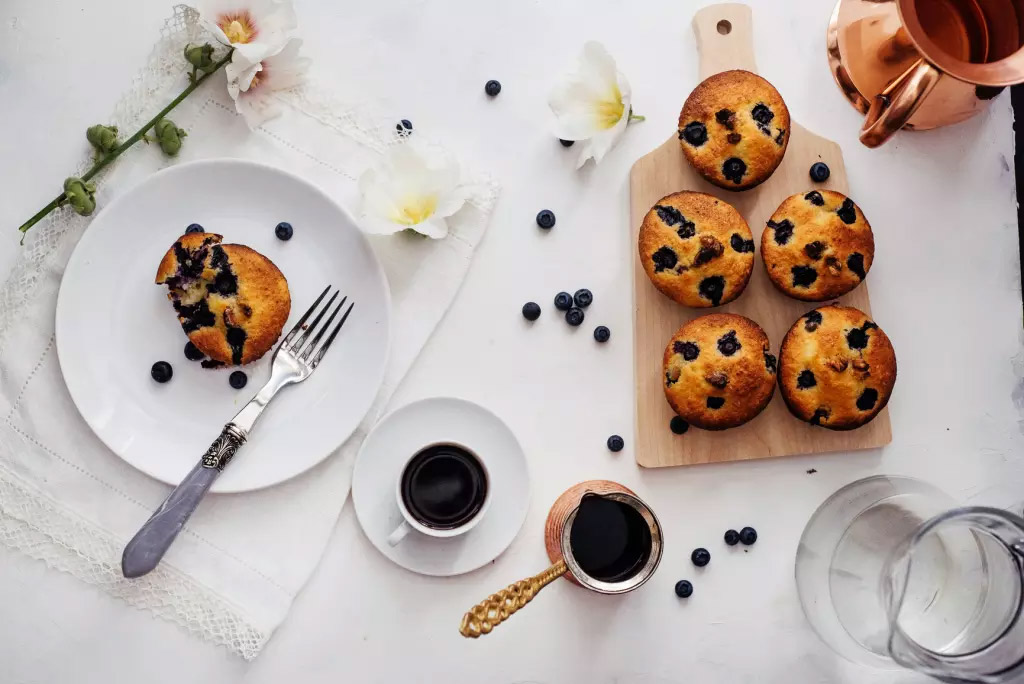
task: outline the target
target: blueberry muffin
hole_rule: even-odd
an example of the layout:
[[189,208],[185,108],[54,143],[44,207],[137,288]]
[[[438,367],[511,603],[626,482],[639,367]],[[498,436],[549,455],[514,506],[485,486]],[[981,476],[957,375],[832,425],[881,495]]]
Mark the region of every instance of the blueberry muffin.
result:
[[683,152],[691,164],[708,181],[725,189],[737,191],[749,189],[767,180],[781,163],[788,145],[791,128],[789,112],[779,92],[765,79],[748,71],[734,70],[713,75],[697,86],[687,99],[679,116],[678,133]]
[[784,338],[780,352],[778,379],[783,397],[791,412],[800,419],[832,430],[850,430],[870,422],[887,404],[896,381],[897,367],[893,347],[884,332],[862,312],[854,308],[830,305],[812,311],[797,321]]
[[181,236],[163,256],[156,275],[156,284],[166,285],[181,326],[195,346],[214,361],[232,365],[246,364],[261,358],[278,339],[290,312],[290,295],[286,279],[270,260],[245,245],[221,244],[222,236],[209,233],[191,233]]
[[729,204],[710,195],[694,192],[679,192],[663,198],[647,214],[639,231],[638,246],[640,259],[647,275],[658,290],[675,301],[690,307],[703,308],[721,305],[736,299],[747,285],[753,268],[754,246],[751,230],[741,215]]
[[761,254],[770,279],[779,290],[792,297],[807,301],[824,301],[834,299],[856,288],[866,276],[873,262],[874,246],[873,233],[865,216],[853,201],[841,193],[824,190],[815,190],[804,194],[793,195],[784,201],[768,222],[761,239]]
[[721,430],[741,425],[756,417],[768,404],[775,390],[776,359],[769,351],[769,340],[764,331],[752,320],[736,314],[710,314],[695,319],[683,325],[668,344],[663,359],[664,384],[666,397],[674,411],[692,425],[709,430]]

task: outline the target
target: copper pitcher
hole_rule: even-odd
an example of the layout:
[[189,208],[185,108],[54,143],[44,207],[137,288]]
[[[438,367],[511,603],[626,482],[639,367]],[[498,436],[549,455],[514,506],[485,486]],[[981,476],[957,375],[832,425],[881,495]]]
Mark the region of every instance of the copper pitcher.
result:
[[1024,0],[839,0],[831,17],[827,35],[828,58],[834,78],[852,104],[867,115],[859,137],[868,148],[883,145],[898,129],[921,130],[957,123],[978,114],[1006,86],[1024,82],[1024,51],[1020,50],[1024,29]]

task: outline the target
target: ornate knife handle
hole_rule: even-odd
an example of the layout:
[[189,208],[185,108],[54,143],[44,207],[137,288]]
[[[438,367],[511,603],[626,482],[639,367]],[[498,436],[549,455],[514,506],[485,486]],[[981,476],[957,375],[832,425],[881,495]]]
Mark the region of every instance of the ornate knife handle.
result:
[[122,558],[122,573],[127,578],[135,578],[146,574],[155,568],[220,473],[246,440],[246,433],[233,423],[228,423],[200,461],[185,478],[168,496],[126,546]]

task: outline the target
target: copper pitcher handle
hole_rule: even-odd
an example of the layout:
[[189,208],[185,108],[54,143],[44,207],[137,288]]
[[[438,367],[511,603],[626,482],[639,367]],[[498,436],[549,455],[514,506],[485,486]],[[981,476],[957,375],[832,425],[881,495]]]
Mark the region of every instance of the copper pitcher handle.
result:
[[860,141],[869,148],[875,148],[886,142],[895,132],[904,127],[936,85],[943,74],[939,70],[923,59],[919,59],[906,71],[897,78],[872,100],[860,133]]
[[567,566],[564,560],[560,560],[545,571],[533,577],[517,582],[494,594],[472,608],[463,616],[459,629],[460,633],[466,638],[477,638],[483,634],[488,634],[499,624],[529,603],[542,588],[567,572]]

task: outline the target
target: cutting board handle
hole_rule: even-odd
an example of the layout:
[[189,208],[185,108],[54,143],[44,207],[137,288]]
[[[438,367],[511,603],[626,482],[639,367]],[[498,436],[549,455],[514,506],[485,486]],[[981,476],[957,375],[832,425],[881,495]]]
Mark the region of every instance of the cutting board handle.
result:
[[700,76],[701,80],[720,72],[735,69],[757,72],[754,50],[752,28],[752,11],[748,5],[736,3],[727,3],[708,6],[700,10],[695,15],[692,24],[696,39],[700,63]]

